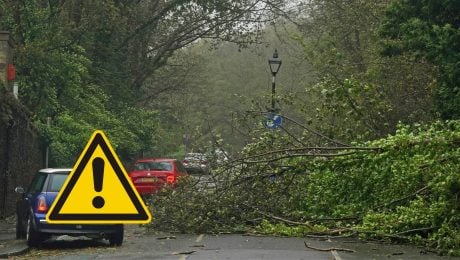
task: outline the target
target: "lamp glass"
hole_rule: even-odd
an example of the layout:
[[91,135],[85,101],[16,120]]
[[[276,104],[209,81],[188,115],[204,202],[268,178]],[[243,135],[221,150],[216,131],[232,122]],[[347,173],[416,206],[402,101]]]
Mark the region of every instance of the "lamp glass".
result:
[[270,68],[271,73],[274,75],[278,72],[281,65],[281,61],[278,57],[278,54],[276,49],[274,53],[273,52],[273,57],[270,59],[268,61]]

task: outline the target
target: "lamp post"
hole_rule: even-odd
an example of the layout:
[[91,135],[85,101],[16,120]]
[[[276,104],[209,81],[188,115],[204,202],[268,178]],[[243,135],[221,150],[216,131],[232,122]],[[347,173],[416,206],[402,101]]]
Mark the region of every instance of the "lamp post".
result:
[[272,87],[271,106],[271,112],[275,112],[275,97],[276,93],[275,88],[275,83],[276,75],[278,72],[280,68],[282,63],[278,56],[278,55],[276,48],[274,52],[272,58],[268,60],[269,65],[271,73],[272,73]]

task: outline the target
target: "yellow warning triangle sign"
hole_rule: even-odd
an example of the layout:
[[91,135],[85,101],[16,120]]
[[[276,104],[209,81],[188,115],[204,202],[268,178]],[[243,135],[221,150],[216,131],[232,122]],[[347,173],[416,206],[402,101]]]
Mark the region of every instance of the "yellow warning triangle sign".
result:
[[151,215],[130,179],[119,159],[113,150],[105,134],[101,130],[95,131],[66,180],[46,216],[46,220],[52,224],[62,224],[66,223],[71,224],[116,224],[123,223],[127,224],[148,223],[151,221]]

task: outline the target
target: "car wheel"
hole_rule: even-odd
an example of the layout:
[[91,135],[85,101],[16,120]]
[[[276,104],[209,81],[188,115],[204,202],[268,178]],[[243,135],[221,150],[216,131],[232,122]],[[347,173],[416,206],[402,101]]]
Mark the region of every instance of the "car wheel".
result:
[[123,225],[117,225],[116,232],[112,234],[110,234],[108,238],[110,246],[121,246],[123,242],[124,233],[124,229]]
[[26,238],[26,231],[23,225],[22,220],[18,214],[16,217],[16,239],[22,239]]
[[31,215],[30,214],[27,222],[27,226],[26,233],[27,244],[32,247],[38,247],[41,243],[43,241],[42,234],[36,230],[33,224],[33,216]]

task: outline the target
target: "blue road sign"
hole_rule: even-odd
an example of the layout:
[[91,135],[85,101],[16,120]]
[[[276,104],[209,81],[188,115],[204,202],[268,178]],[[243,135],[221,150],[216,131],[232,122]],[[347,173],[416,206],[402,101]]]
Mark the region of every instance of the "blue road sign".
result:
[[282,124],[282,116],[275,113],[269,113],[263,123],[265,127],[269,128],[270,129],[274,129],[280,127]]

